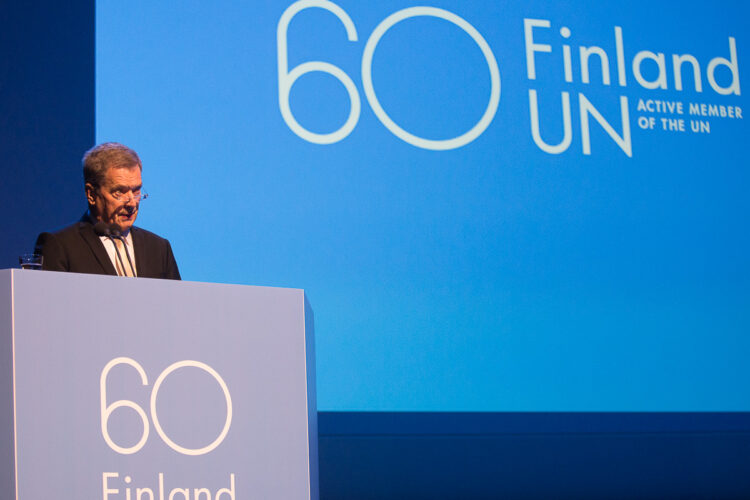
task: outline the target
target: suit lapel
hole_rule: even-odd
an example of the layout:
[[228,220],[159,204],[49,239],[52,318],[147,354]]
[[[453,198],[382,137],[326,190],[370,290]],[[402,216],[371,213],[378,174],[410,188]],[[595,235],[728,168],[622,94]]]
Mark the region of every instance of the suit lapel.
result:
[[106,274],[113,275],[118,275],[99,237],[94,231],[91,223],[87,221],[81,221],[79,224],[79,230],[83,239],[92,251],[96,259]]
[[149,276],[148,271],[148,266],[146,262],[146,258],[148,254],[144,246],[145,243],[139,228],[132,226],[130,232],[132,237],[135,265],[137,276],[145,277]]

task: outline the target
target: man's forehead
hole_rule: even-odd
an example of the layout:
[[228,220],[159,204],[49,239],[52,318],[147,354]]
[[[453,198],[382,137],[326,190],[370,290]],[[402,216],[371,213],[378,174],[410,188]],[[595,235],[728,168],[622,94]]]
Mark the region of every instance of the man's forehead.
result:
[[113,167],[108,169],[105,174],[105,183],[112,185],[136,185],[141,183],[141,169],[136,165],[129,167]]

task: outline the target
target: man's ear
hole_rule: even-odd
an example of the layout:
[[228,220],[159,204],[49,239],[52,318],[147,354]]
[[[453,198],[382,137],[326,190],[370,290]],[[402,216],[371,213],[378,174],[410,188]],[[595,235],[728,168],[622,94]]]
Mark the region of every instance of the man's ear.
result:
[[91,184],[86,182],[85,187],[85,192],[87,201],[89,205],[94,205],[96,196],[95,195],[95,187]]

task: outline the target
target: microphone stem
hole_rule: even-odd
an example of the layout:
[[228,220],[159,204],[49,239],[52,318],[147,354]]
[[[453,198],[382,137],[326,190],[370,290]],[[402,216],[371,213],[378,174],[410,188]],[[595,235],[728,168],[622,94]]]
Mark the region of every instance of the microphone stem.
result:
[[124,275],[126,275],[125,270],[124,263],[118,248],[112,236],[110,236],[110,240],[111,240],[115,248],[116,254],[120,264],[123,274]]
[[125,250],[126,256],[130,266],[131,272],[132,272],[134,277],[137,277],[137,273],[133,265],[133,263],[130,256],[127,243],[123,237],[121,236],[120,238],[123,243],[123,246]]

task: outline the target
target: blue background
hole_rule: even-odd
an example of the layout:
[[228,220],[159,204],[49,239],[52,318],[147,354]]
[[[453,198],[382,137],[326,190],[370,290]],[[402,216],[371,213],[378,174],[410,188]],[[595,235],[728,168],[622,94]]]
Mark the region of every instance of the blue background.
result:
[[18,267],[19,254],[33,251],[36,236],[43,231],[69,224],[81,216],[85,209],[80,161],[83,152],[93,143],[95,135],[94,86],[94,6],[92,1],[66,5],[50,2],[33,3],[5,2],[0,5],[0,153],[3,159],[0,180],[0,205],[4,213],[0,220],[0,268]]
[[[703,3],[553,4],[545,2],[433,2],[467,20],[485,37],[497,59],[502,81],[500,105],[492,123],[476,141],[452,151],[427,151],[403,142],[378,121],[365,97],[360,74],[362,51],[373,28],[392,12],[414,5],[402,0],[373,3],[337,2],[354,21],[360,40],[349,43],[342,23],[330,12],[314,8],[299,13],[288,26],[289,68],[310,60],[331,62],[352,77],[362,99],[362,113],[351,135],[327,147],[303,141],[283,122],[278,103],[276,27],[288,2],[183,2],[179,8],[157,2],[96,2],[96,142],[115,139],[136,149],[143,159],[145,187],[153,196],[143,204],[138,224],[171,239],[184,279],[305,288],[316,314],[319,411],[750,411],[749,325],[750,282],[746,153],[746,120],[710,118],[711,134],[639,129],[636,117],[665,115],[636,112],[638,98],[679,101],[719,104],[748,108],[746,96],[718,96],[707,83],[706,66],[713,57],[729,57],[728,36],[736,37],[741,89],[745,69],[747,6],[739,1],[708,11]],[[491,81],[482,53],[466,33],[442,19],[419,17],[400,22],[385,34],[375,53],[372,76],[379,100],[397,124],[431,140],[454,137],[473,127],[487,105]],[[330,75],[310,73],[300,78],[291,89],[291,112],[305,128],[322,134],[341,127],[350,109],[345,88]],[[582,154],[577,95],[583,93],[620,134],[619,96],[629,98],[633,155],[629,159],[592,118],[592,155]],[[562,138],[560,91],[571,93],[573,141],[562,155],[545,154],[532,141],[527,90],[538,90],[542,138],[553,144]],[[640,49],[666,53],[669,90],[645,90],[636,82],[629,64]],[[552,54],[536,53],[537,79],[527,79],[523,18],[549,19],[553,28],[534,30],[535,42],[552,44]],[[597,57],[591,59],[591,84],[581,83],[577,46],[602,46],[610,57],[612,85],[602,86]],[[696,93],[686,64],[683,92],[675,91],[670,54],[692,54],[701,62],[704,92]],[[613,26],[623,27],[628,86],[617,85]],[[561,26],[571,28],[574,83],[563,81]],[[726,87],[731,75],[721,67],[716,78]],[[654,79],[654,65],[643,63],[644,77]]]
[[[602,412],[443,412],[319,412],[320,498],[332,499],[431,498],[550,498],[555,497],[578,498],[745,498],[750,496],[750,480],[746,473],[750,459],[750,412],[635,412],[631,410],[622,413]],[[0,148],[3,154],[2,177],[0,188],[4,217],[0,217],[0,268],[16,267],[18,253],[30,250],[38,232],[69,224],[84,211],[80,160],[82,153],[94,143],[94,42],[95,8],[93,0],[62,4],[48,0],[34,3],[8,2],[0,5],[0,107]],[[703,307],[687,311],[680,309],[681,301],[672,301],[672,308],[653,304],[650,316],[642,314],[643,323],[665,317],[665,311],[716,322],[717,328],[702,330],[703,336],[695,340],[708,348],[723,343],[721,324],[731,324],[740,330],[743,310],[737,302],[747,295],[729,290],[746,290],[746,267],[741,266],[741,256],[746,249],[741,240],[745,232],[740,193],[747,184],[740,168],[745,157],[741,137],[737,138],[737,124],[712,120],[712,134],[709,138],[664,134],[644,134],[634,128],[634,157],[622,171],[622,176],[639,174],[627,185],[638,187],[637,179],[646,183],[640,190],[641,195],[650,194],[651,201],[665,195],[663,204],[649,207],[633,196],[617,202],[619,192],[613,187],[607,192],[599,188],[600,183],[580,181],[580,186],[598,189],[582,189],[578,206],[599,198],[601,207],[607,199],[602,195],[609,193],[612,204],[624,206],[628,198],[632,203],[622,214],[633,211],[647,214],[646,218],[629,223],[618,223],[618,217],[605,222],[620,228],[649,223],[652,217],[659,216],[664,221],[674,199],[681,200],[669,224],[652,232],[657,239],[680,233],[689,249],[702,245],[715,249],[682,269],[679,264],[685,249],[675,245],[664,247],[672,250],[656,261],[662,266],[651,265],[644,268],[665,278],[662,285],[651,290],[652,296],[661,297],[665,289],[678,297],[684,288],[679,283],[691,284],[704,297],[716,297],[712,303],[721,314],[711,317]],[[740,77],[743,82],[747,8],[742,2],[723,2],[709,6],[699,2],[674,2],[619,4],[576,3],[573,7],[535,3],[513,8],[505,4],[465,4],[460,6],[437,3],[469,19],[489,41],[499,62],[503,83],[503,91],[498,116],[510,105],[522,113],[501,122],[497,117],[481,138],[464,149],[464,154],[486,137],[498,137],[515,133],[517,138],[496,151],[487,162],[491,165],[502,162],[527,181],[520,186],[531,186],[544,175],[553,175],[557,166],[567,163],[566,170],[557,173],[559,180],[569,179],[572,172],[582,176],[588,173],[593,180],[606,173],[622,154],[594,125],[593,157],[583,157],[580,153],[580,137],[575,135],[569,160],[542,154],[530,144],[529,124],[525,104],[528,82],[524,83],[525,67],[521,54],[501,51],[497,37],[505,37],[505,32],[491,26],[505,26],[504,13],[507,9],[530,16],[548,15],[556,30],[563,21],[573,30],[572,44],[601,44],[611,54],[613,47],[611,27],[615,21],[623,26],[627,54],[631,57],[638,50],[690,52],[701,59],[703,67],[710,58],[720,55],[727,57],[726,32],[715,34],[723,26],[740,26],[730,31],[737,37]],[[340,124],[348,110],[343,90],[329,77],[308,75],[295,86],[294,93],[302,94],[308,84],[311,95],[319,93],[331,99],[305,101],[295,96],[294,112],[305,125],[320,127],[319,131],[331,131]],[[342,58],[343,28],[323,12],[316,17],[312,9],[304,14],[329,23],[326,29],[303,28],[300,15],[290,29],[290,36],[301,38],[290,52],[291,64],[297,64],[307,58],[331,61],[344,67]],[[365,103],[359,125],[348,139],[331,148],[309,148],[310,155],[331,155],[356,138],[366,123],[364,146],[377,134],[380,142],[374,157],[378,158],[392,149],[406,150],[432,160],[443,155],[407,148],[381,127]],[[346,68],[359,87],[358,66],[365,39],[379,21],[392,12],[410,5],[399,2],[384,4],[369,15],[361,5],[342,4],[354,18],[360,33],[360,39]],[[557,64],[546,69],[554,78],[547,78],[543,86],[552,90],[544,94],[540,85],[540,106],[550,117],[543,127],[543,136],[552,143],[563,135],[552,108],[560,101],[555,93],[567,88],[561,79],[560,48],[556,45]],[[259,106],[263,106],[275,130],[291,134],[283,125],[276,106],[276,83],[266,72],[275,70],[275,65],[270,63],[257,71],[258,79],[267,79],[265,89],[248,118],[259,116]],[[263,26],[264,44],[255,50],[266,58],[275,58],[275,35],[268,25],[274,25],[285,5],[254,7],[274,11],[272,20],[249,18],[242,28],[243,34]],[[431,24],[433,29],[445,28],[441,36],[453,36],[451,43],[463,43],[461,58],[474,58],[461,67],[461,72],[475,71],[487,79],[476,49],[455,29],[438,21]],[[629,309],[635,318],[640,309],[632,306],[645,291],[637,289],[632,293],[622,286],[620,301],[613,304],[613,319],[627,317]],[[343,338],[331,337],[330,330],[318,339],[324,355],[330,360],[340,342],[343,353],[358,341],[359,334]],[[183,200],[174,207],[150,208],[144,205],[143,220],[150,214],[149,226],[156,224],[178,207],[184,207],[181,215],[187,219],[191,200]],[[718,387],[735,391],[742,390],[748,377],[744,374],[735,377],[723,372],[721,361],[705,358],[706,362],[714,362],[712,369],[725,376]],[[615,105],[615,92],[608,92],[597,100],[594,85],[571,84],[570,90],[583,90],[604,113],[607,105]],[[625,94],[634,98],[638,96],[667,97],[675,92],[641,91],[630,77]],[[512,40],[516,49],[522,46],[519,16],[508,21],[507,37]],[[269,270],[255,266],[254,271],[258,276],[247,281],[260,284],[260,274],[265,273],[267,283],[277,283],[284,268]],[[172,109],[179,120],[168,120],[167,131],[185,127],[192,110]],[[398,115],[390,102],[385,102],[387,87],[375,76],[378,93],[390,112],[400,120],[409,120],[408,112]],[[514,235],[532,234],[534,228],[540,235],[557,228],[550,224],[525,227],[516,223]],[[399,67],[411,81],[392,91],[406,92],[425,83],[407,71],[409,64]],[[130,30],[133,37],[142,36],[141,30],[144,20],[125,16],[122,21],[131,23],[118,31]],[[438,133],[427,120],[403,123],[421,133]],[[457,120],[464,106],[442,100],[439,108],[450,112],[451,119]],[[211,191],[211,183],[199,195],[220,205],[224,191]],[[144,117],[141,126],[146,127],[154,109],[138,105],[133,99],[134,110]],[[669,373],[676,359],[665,354],[663,371],[656,365],[653,376]],[[191,32],[186,32],[181,44],[194,43],[197,55],[206,44],[206,38],[191,42]],[[398,173],[411,165],[406,163],[389,167],[395,172],[392,184],[397,187],[404,180]],[[233,239],[212,241],[216,249],[235,251]],[[120,79],[148,79],[150,74],[136,74],[123,67]],[[610,276],[611,290],[641,276],[622,275],[619,283]],[[182,77],[200,71],[200,64],[207,65],[211,59],[204,55],[192,70],[189,66]],[[149,202],[156,202],[173,191],[166,183]],[[177,8],[165,22],[179,25],[184,14]],[[397,33],[398,25],[380,43],[376,57],[376,64],[391,35]],[[275,178],[272,171],[252,179],[267,185]],[[152,183],[150,175],[159,173],[156,163],[147,163],[146,180]],[[221,164],[211,159],[205,167],[221,175]],[[344,373],[340,380],[348,384],[352,377],[359,377],[360,366],[352,373]],[[435,71],[446,65],[454,68],[450,60],[436,62],[428,67]],[[180,143],[179,148],[200,149],[201,141]],[[354,152],[348,159],[354,168],[365,160]],[[253,218],[271,217],[274,213],[256,208]],[[325,50],[315,44],[329,35],[333,40]],[[479,113],[481,104],[478,95],[473,108],[466,104],[467,112]],[[169,227],[159,229],[173,240],[180,235]],[[288,143],[305,148],[308,144],[292,135]],[[391,337],[390,350],[402,345],[405,339]],[[262,238],[274,227],[258,226],[258,238]],[[357,360],[363,371],[374,366],[368,359]],[[556,31],[550,31],[541,42],[556,42]],[[12,484],[12,468],[3,468],[6,479],[5,484]],[[226,225],[223,219],[235,216],[227,214],[212,220],[211,224]],[[320,393],[334,389],[330,374]],[[683,277],[670,285],[669,269],[682,271],[671,275]],[[546,303],[544,298],[527,295],[526,302]],[[588,310],[582,307],[566,311],[568,315],[583,314]],[[545,366],[528,365],[529,372],[545,372]],[[697,217],[701,213],[730,215],[724,218]],[[713,196],[722,184],[729,196]],[[152,37],[154,51],[162,48],[162,41]],[[424,112],[432,111],[429,96],[425,96]],[[194,265],[189,275],[193,280],[202,267]],[[429,64],[431,60],[414,56],[421,66]],[[678,207],[686,212],[685,220],[680,224]],[[327,321],[339,318],[346,311],[338,310]],[[698,229],[691,238],[686,228],[691,225]],[[404,211],[402,218],[414,217],[416,211]],[[175,97],[165,91],[163,105]],[[414,382],[403,377],[395,387]],[[450,92],[459,92],[464,86],[453,84]],[[230,116],[226,114],[214,121],[220,125]],[[422,175],[425,182],[431,179],[432,169]],[[557,234],[576,220],[572,216],[568,225],[560,225]],[[178,248],[180,262],[188,248]],[[448,366],[442,365],[441,372],[456,373]],[[600,27],[592,16],[608,21]],[[621,375],[638,374],[638,366]],[[213,92],[222,91],[222,83],[217,81]],[[297,279],[288,277],[283,280],[294,286]],[[174,95],[182,89],[178,81],[174,85]],[[467,117],[465,122],[457,123],[452,132],[469,122]],[[330,364],[318,367],[320,371],[333,369]],[[439,93],[441,86],[432,85],[431,92]],[[330,204],[329,200],[316,208],[321,211]],[[520,289],[515,289],[511,297],[520,298]],[[459,164],[463,173],[472,164]],[[494,13],[488,21],[482,21],[487,12]],[[381,354],[380,367],[389,365]],[[190,108],[198,107],[202,102],[195,99]],[[315,113],[315,103],[326,113]],[[665,178],[654,184],[649,181],[660,176]],[[369,378],[369,389],[379,381]],[[232,132],[230,127],[221,131],[222,136]],[[558,185],[550,181],[547,189],[552,190]],[[516,88],[515,94],[509,94],[514,80]],[[297,255],[301,258],[307,256],[302,248]],[[461,262],[456,260],[451,263],[456,270]],[[421,95],[418,91],[410,95],[411,100]],[[247,73],[256,73],[256,66],[251,66]],[[707,182],[705,193],[700,187],[701,182]],[[332,259],[342,253],[331,250]],[[253,195],[262,196],[263,191],[256,189]],[[213,260],[205,259],[200,264],[209,265]],[[158,72],[161,62],[149,71]],[[261,163],[248,161],[248,168]],[[427,228],[415,227],[415,231],[425,232]],[[648,248],[650,242],[643,242],[640,248]],[[609,328],[621,326],[612,320]],[[691,187],[680,197],[681,188]],[[457,211],[445,209],[442,213],[452,214]],[[694,370],[686,362],[688,375]],[[722,234],[736,240],[717,238]],[[635,259],[640,253],[634,252],[629,258]],[[462,103],[470,103],[462,93]],[[610,111],[607,117],[616,117],[616,113]],[[669,183],[669,175],[673,175],[675,182]],[[556,270],[569,267],[561,263]],[[740,355],[748,351],[739,346]],[[309,195],[299,188],[297,194]],[[525,207],[517,201],[518,211]],[[602,238],[591,240],[600,245]],[[200,167],[192,166],[192,171],[200,171]],[[562,191],[556,190],[562,203]],[[279,243],[275,249],[287,249]],[[322,320],[318,314],[318,332]],[[217,13],[222,23],[228,21]],[[513,72],[509,73],[508,64],[512,64]],[[607,158],[597,156],[606,151]],[[445,73],[455,79],[456,73]],[[471,383],[465,392],[473,391]],[[715,281],[707,280],[714,273]],[[539,267],[545,263],[537,258]],[[253,265],[252,260],[241,267]],[[472,317],[464,313],[467,322]],[[577,113],[574,99],[573,114]],[[349,178],[345,175],[339,185]],[[302,246],[311,244],[302,240]],[[715,272],[724,268],[724,274]]]

